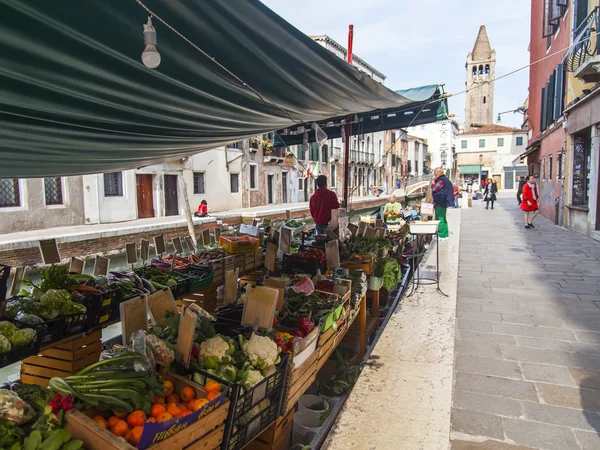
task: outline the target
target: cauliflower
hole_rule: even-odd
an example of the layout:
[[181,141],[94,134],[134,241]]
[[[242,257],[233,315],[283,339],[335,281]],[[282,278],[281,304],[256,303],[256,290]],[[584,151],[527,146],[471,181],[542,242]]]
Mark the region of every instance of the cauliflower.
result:
[[216,369],[221,364],[228,364],[232,361],[232,357],[235,352],[235,348],[231,341],[227,338],[218,335],[205,341],[200,344],[199,355],[200,360],[204,366],[210,369]]
[[242,416],[240,417],[239,421],[239,425],[244,426],[251,422],[256,416],[269,407],[271,403],[269,398],[265,398],[258,403],[250,410]]
[[245,342],[242,347],[243,352],[254,367],[260,370],[266,369],[267,367],[275,365],[278,359],[278,352],[279,348],[272,339],[264,336],[260,336],[256,334],[253,334],[250,340]]
[[260,383],[260,382],[264,380],[264,378],[259,370],[249,370],[246,375],[246,377],[244,381],[243,379],[243,384],[246,389],[249,389]]

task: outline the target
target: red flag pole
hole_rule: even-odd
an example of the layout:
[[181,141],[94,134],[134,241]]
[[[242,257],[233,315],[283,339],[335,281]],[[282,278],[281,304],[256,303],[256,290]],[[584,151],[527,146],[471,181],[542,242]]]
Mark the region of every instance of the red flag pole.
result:
[[[344,157],[344,179],[343,202],[343,207],[348,208],[349,206],[348,202],[349,192],[349,168],[350,150],[351,116],[346,117],[345,134],[346,139]],[[348,45],[347,60],[348,64],[352,65],[353,53],[353,25],[349,25],[348,40]]]

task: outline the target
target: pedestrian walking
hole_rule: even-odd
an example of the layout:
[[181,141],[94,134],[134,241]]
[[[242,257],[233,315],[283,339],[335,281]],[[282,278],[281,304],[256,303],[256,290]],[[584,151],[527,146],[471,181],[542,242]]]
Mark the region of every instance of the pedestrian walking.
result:
[[454,204],[454,191],[453,186],[449,179],[444,175],[444,171],[441,167],[434,170],[434,176],[432,185],[431,185],[435,211],[436,220],[440,220],[438,231],[440,240],[446,240],[449,236],[448,223],[446,218],[447,208]]
[[519,181],[517,195],[516,194],[518,203],[520,206],[522,202],[522,195],[523,187],[526,183],[526,178],[523,176],[521,176]]
[[461,195],[461,189],[458,185],[454,185],[453,187],[454,203],[454,208],[458,208],[459,207],[458,202],[459,204],[459,199]]
[[484,199],[486,203],[486,209],[489,209],[489,205],[491,201],[491,208],[493,211],[494,207],[494,203],[496,200],[497,187],[495,183],[493,183],[491,179],[488,179],[488,182],[484,189],[483,196]]
[[531,175],[523,187],[521,209],[524,211],[525,227],[527,229],[535,228],[532,222],[539,213],[539,192],[535,181],[535,177]]

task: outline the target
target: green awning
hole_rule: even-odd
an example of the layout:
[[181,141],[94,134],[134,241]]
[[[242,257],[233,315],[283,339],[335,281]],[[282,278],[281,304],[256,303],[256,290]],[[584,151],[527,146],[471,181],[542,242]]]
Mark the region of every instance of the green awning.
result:
[[479,175],[481,173],[482,165],[459,165],[459,173],[464,175],[469,174],[475,174]]
[[[375,111],[390,113],[386,120],[417,117],[415,125],[444,115],[445,102],[437,86],[407,91],[394,92],[364,74],[295,28],[257,0],[88,0],[82,1],[0,0],[0,177],[37,177],[86,174],[126,170],[180,158],[272,131],[307,123]],[[142,65],[141,55],[144,48],[143,27],[151,13],[162,62],[155,70]],[[426,104],[432,98],[439,101]]]

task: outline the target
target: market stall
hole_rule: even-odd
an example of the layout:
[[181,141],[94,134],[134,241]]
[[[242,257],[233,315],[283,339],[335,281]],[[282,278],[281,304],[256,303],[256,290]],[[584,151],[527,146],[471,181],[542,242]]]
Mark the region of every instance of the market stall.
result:
[[[7,402],[37,402],[39,411],[22,420],[28,407],[22,406],[17,422],[5,416],[4,426],[14,429],[14,445],[33,442],[38,449],[48,438],[65,440],[58,448],[159,448],[286,449],[295,441],[306,442],[332,420],[333,404],[349,390],[360,373],[361,363],[385,318],[401,296],[401,276],[409,271],[402,261],[405,236],[397,232],[388,233],[376,223],[353,226],[344,240],[333,233],[326,239],[291,228],[294,223],[257,224],[257,238],[238,232],[211,238],[212,245],[168,255],[161,251],[160,237],[155,242],[156,256],[131,259],[131,268],[89,276],[70,272],[69,267],[51,263],[43,269],[39,283],[16,279],[8,295],[0,325],[0,342],[4,347],[2,366],[22,360],[20,383],[6,386]],[[123,336],[103,343],[102,328],[120,322]]]

